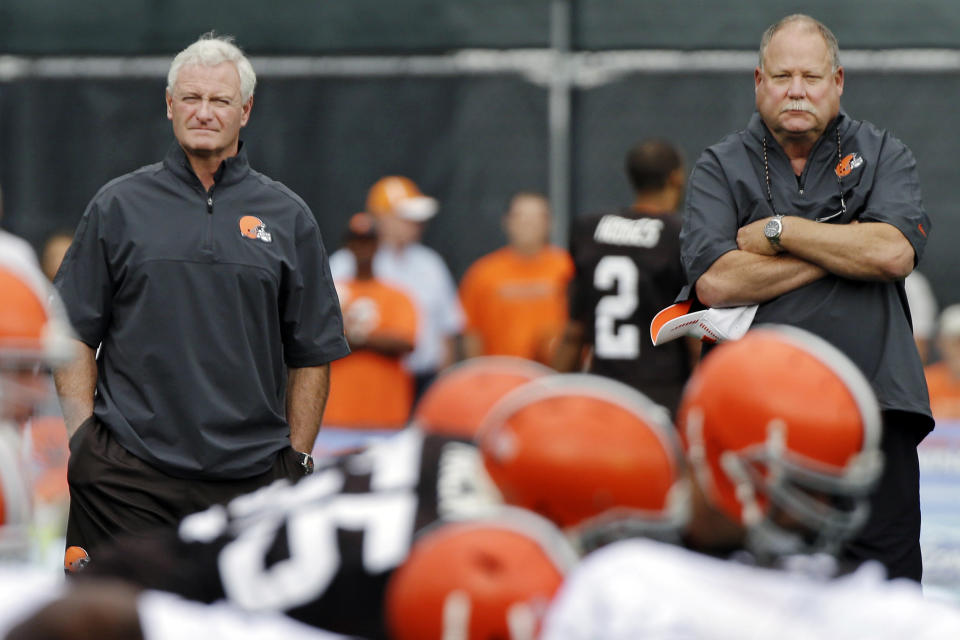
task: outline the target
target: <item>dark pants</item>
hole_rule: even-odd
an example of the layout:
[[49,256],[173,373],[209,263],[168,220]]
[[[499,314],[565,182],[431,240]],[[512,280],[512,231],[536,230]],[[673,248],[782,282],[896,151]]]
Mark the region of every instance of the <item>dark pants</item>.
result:
[[68,468],[70,503],[66,539],[66,546],[78,545],[86,549],[93,560],[97,547],[119,536],[128,534],[141,535],[159,527],[174,525],[187,515],[269,484],[279,478],[297,479],[303,476],[303,470],[293,449],[289,448],[279,452],[272,468],[265,473],[237,480],[200,480],[173,477],[147,464],[124,449],[100,422],[92,418],[81,425],[70,441],[70,458]]
[[883,431],[881,446],[884,456],[884,466],[882,476],[871,498],[871,513],[860,535],[845,546],[843,559],[858,563],[867,560],[877,560],[885,566],[890,578],[904,577],[920,582],[922,575],[922,559],[919,541],[921,524],[919,493],[919,469],[917,446],[929,431],[927,419],[917,414],[885,410],[883,414]]

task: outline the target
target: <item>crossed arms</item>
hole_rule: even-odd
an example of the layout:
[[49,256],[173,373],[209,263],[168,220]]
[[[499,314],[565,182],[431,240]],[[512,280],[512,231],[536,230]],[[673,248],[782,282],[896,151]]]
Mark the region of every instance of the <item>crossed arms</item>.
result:
[[851,279],[875,281],[896,281],[904,278],[914,269],[915,249],[901,231],[891,224],[880,222],[851,223],[842,225],[821,223],[794,216],[786,216],[783,220],[780,252],[776,250],[763,234],[763,228],[769,217],[742,226],[737,233],[737,249],[721,255],[696,281],[696,291],[700,300],[707,306],[724,307],[760,303],[816,281],[829,273]]

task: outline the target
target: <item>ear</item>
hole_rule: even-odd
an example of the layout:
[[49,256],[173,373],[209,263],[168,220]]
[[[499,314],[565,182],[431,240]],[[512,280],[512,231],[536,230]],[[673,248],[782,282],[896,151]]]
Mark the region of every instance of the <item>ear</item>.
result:
[[843,91],[845,74],[844,73],[844,69],[841,65],[834,74],[834,81],[838,89],[838,94],[842,95]]
[[171,94],[169,91],[165,92],[166,113],[168,120],[173,120],[172,101],[173,99]]
[[755,92],[758,90],[762,80],[762,72],[759,66],[757,66],[754,73],[755,77]]
[[242,105],[241,110],[241,117],[240,126],[242,127],[246,125],[250,117],[252,109],[254,98],[255,97],[251,96],[246,103]]

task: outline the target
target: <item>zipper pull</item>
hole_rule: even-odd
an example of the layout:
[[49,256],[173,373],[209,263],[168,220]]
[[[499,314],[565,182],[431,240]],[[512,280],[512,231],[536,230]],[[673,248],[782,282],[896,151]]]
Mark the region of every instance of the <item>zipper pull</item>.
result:
[[213,200],[212,196],[208,196],[207,201],[207,209],[208,213],[212,213],[213,211]]

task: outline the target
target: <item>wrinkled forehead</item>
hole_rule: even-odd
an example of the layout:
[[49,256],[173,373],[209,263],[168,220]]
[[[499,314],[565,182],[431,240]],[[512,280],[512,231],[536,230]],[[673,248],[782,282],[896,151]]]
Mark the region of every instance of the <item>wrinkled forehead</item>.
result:
[[174,87],[175,92],[227,93],[239,95],[241,90],[239,72],[235,64],[229,61],[225,61],[215,65],[207,65],[200,63],[187,63],[179,70]]
[[828,67],[832,65],[828,44],[823,36],[814,24],[798,21],[784,26],[773,35],[764,53],[764,67],[773,67],[799,64],[818,67],[824,66]]

